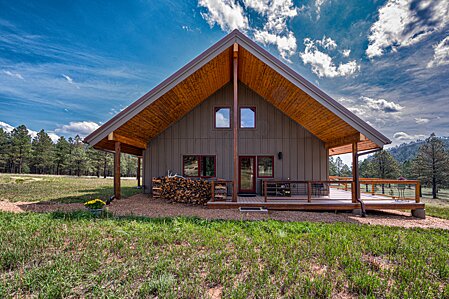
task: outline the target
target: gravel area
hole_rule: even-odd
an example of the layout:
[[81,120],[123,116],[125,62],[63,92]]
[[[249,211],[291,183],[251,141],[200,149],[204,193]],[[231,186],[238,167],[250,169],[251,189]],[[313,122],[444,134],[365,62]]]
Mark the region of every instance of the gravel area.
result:
[[[138,194],[123,200],[115,200],[107,207],[114,215],[123,216],[168,217],[181,216],[194,216],[207,219],[250,220],[258,220],[271,219],[283,221],[299,221],[322,222],[326,223],[341,222],[376,225],[395,226],[409,228],[415,227],[449,229],[449,220],[442,219],[429,216],[424,219],[419,219],[411,216],[409,212],[392,211],[384,212],[369,212],[366,218],[359,217],[347,212],[341,212],[337,213],[329,212],[282,211],[269,211],[269,213],[244,213],[231,209],[208,209],[204,206],[195,206],[176,203],[167,203],[166,201],[158,199],[153,199],[146,195],[142,194]],[[12,203],[8,202],[0,201],[0,210],[4,211],[17,212],[34,211],[32,212],[72,211],[85,209],[81,203],[64,204],[60,203],[46,202],[33,203],[23,202]]]

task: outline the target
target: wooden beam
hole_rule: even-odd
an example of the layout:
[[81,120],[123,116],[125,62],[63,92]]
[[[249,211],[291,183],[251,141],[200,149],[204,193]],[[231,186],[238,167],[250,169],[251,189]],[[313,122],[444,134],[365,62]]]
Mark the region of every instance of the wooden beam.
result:
[[138,139],[132,138],[126,136],[120,135],[114,132],[113,132],[108,135],[108,140],[117,141],[128,145],[133,146],[140,149],[146,149],[147,147],[147,143],[144,141]]
[[137,182],[139,189],[141,186],[141,178],[140,180],[141,176],[141,157],[137,157]]
[[120,179],[121,178],[120,171],[120,161],[121,149],[121,145],[119,141],[115,141],[114,165],[114,193],[115,199],[119,199],[121,198],[121,194]]
[[233,184],[233,188],[232,201],[237,202],[238,178],[239,161],[238,160],[238,44],[234,42],[233,51],[233,155],[234,169]]
[[359,174],[358,167],[357,142],[353,142],[352,145],[352,174],[353,178],[352,193],[352,202],[355,203],[358,201],[356,200],[360,198],[360,189]]
[[344,137],[338,138],[334,140],[327,142],[326,141],[325,147],[326,145],[326,149],[330,149],[341,146],[345,145],[349,145],[353,143],[354,142],[358,142],[362,140],[361,134],[360,133],[356,133],[356,134],[349,135]]

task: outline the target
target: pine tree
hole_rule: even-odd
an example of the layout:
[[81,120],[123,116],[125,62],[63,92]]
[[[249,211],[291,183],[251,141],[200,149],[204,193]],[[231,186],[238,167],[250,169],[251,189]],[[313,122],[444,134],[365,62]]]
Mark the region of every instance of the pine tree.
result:
[[437,199],[438,187],[439,186],[448,182],[449,168],[449,153],[445,150],[443,142],[433,133],[426,139],[424,144],[420,146],[418,153],[412,164],[412,171],[421,182],[427,185],[432,185],[432,198]]
[[29,133],[25,125],[21,125],[11,131],[11,147],[10,156],[14,165],[16,172],[21,173],[29,168],[27,163],[29,158],[31,154],[31,136],[27,134]]
[[0,172],[8,172],[9,168],[9,161],[10,141],[10,135],[5,131],[1,128],[0,129]]
[[[373,157],[371,161],[371,165],[373,173],[373,177],[384,179],[394,179],[398,178],[400,170],[399,164],[390,153],[384,150],[381,150],[373,155]],[[385,187],[382,183],[382,194],[385,194]]]
[[70,145],[68,141],[62,136],[58,139],[58,140],[55,146],[55,156],[56,174],[59,175],[63,173],[65,173],[65,171],[70,165],[69,161]]
[[47,133],[43,129],[37,133],[36,137],[32,140],[32,158],[31,158],[33,169],[34,167],[34,172],[41,174],[44,173],[50,173],[53,166],[54,156],[54,145],[51,139]]
[[342,169],[344,165],[345,165],[340,157],[337,157],[335,161],[336,175],[339,176],[343,176],[342,173]]
[[337,170],[336,163],[333,157],[329,157],[329,175],[332,176],[337,176]]
[[85,172],[84,171],[88,169],[89,165],[87,164],[88,160],[88,158],[81,138],[78,134],[73,140],[71,156],[72,158],[72,166],[77,176],[81,176],[81,174]]

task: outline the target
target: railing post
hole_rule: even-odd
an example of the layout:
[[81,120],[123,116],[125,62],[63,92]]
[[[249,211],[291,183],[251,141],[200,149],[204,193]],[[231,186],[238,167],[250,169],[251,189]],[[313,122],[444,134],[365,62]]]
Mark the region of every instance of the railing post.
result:
[[352,192],[351,191],[352,197],[352,203],[356,203],[357,201],[356,197],[357,197],[356,185],[357,185],[355,181],[354,180],[351,184]]
[[420,181],[417,181],[415,185],[415,199],[416,203],[420,203]]
[[262,181],[264,189],[264,199],[266,203],[267,201],[267,183],[266,181]]
[[343,184],[345,185],[345,191],[348,191],[348,184],[347,183]]
[[308,201],[310,204],[311,200],[311,182],[309,181],[307,183],[308,197]]
[[372,187],[371,194],[374,195],[375,195],[375,183],[372,183]]
[[215,184],[213,180],[211,182],[211,202],[214,202],[215,196]]

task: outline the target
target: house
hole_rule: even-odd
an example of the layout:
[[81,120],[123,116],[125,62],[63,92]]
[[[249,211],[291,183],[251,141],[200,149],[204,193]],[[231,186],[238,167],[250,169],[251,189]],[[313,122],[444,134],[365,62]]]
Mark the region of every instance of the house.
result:
[[[330,193],[339,191],[340,200],[343,190],[331,189],[333,183],[329,179],[328,159],[330,155],[352,153],[354,179],[349,182],[339,182],[338,185],[353,185],[352,191],[345,191],[349,197],[347,202],[320,202],[319,209],[353,209],[361,207],[358,174],[358,155],[382,148],[391,141],[236,29],[85,138],[85,142],[97,149],[115,152],[115,197],[120,199],[120,152],[143,157],[143,185],[146,193],[151,193],[152,178],[165,175],[170,171],[187,177],[229,180],[232,184],[232,201],[219,202],[212,200],[209,207],[230,207],[258,205],[287,208],[306,208],[299,195],[305,195],[308,209],[313,207],[311,199],[322,197],[333,199]],[[267,201],[268,188],[275,188],[274,195],[291,195],[294,181],[298,197],[296,201]],[[400,207],[414,210],[423,208],[423,203],[409,202]],[[257,200],[243,200],[244,194],[255,194]],[[390,199],[389,208],[398,208]],[[371,205],[372,208],[381,208],[385,205]]]

